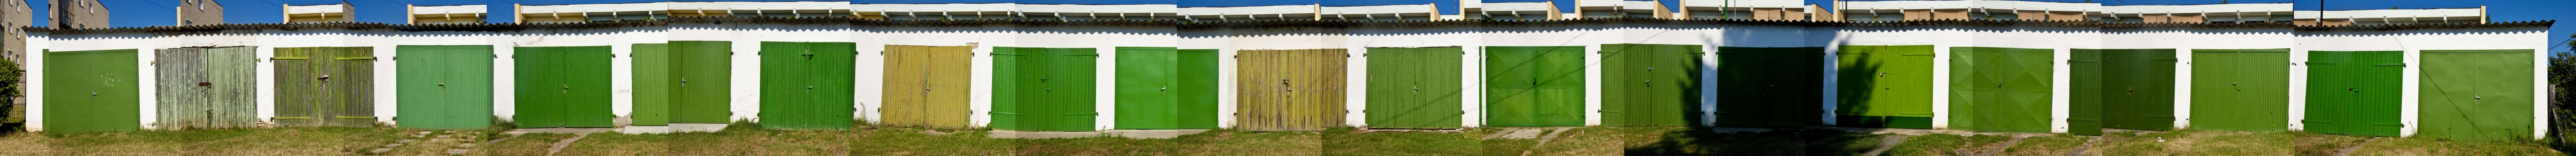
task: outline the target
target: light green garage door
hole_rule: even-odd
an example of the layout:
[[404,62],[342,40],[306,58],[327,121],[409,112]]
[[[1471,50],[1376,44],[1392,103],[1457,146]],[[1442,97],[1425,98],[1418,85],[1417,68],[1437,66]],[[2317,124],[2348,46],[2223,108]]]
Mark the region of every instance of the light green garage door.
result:
[[54,133],[133,131],[139,129],[139,88],[144,84],[138,81],[137,70],[138,52],[134,49],[46,52],[43,80],[46,99],[40,104],[45,106],[44,130]]
[[670,41],[665,44],[633,44],[634,73],[633,82],[636,88],[632,113],[635,126],[667,125],[671,123],[730,123],[730,109],[731,41]]
[[1950,99],[1952,119],[1949,125],[1953,128],[1977,131],[2043,133],[2051,132],[2052,73],[2055,62],[2052,49],[2001,48],[1987,47],[1952,47],[1953,58],[1951,62],[1951,86]]
[[847,42],[761,42],[760,111],[758,115],[764,129],[850,129],[855,109],[854,104],[855,44]]
[[1117,108],[1116,129],[1215,129],[1216,107],[1216,95],[1217,55],[1214,49],[1178,49],[1167,47],[1119,47],[1117,51]]
[[1603,44],[1603,83],[1602,121],[1604,125],[1623,126],[1691,126],[1701,123],[1700,99],[1701,51],[1700,45],[1628,44]]
[[272,58],[275,64],[276,100],[274,105],[275,121],[279,126],[296,127],[321,126],[354,127],[373,127],[377,121],[374,110],[372,69],[377,58],[372,55],[372,47],[295,47],[291,48],[275,48],[276,57]]
[[2402,61],[2403,51],[2309,51],[2309,61],[2305,63],[2309,72],[2304,118],[2302,122],[2303,131],[2332,134],[2379,136],[2397,136],[2402,125],[2400,119],[2402,75],[2405,65]]
[[1822,110],[1820,106],[1822,98],[1824,63],[1822,59],[1824,47],[1757,48],[1753,47],[1718,47],[1716,85],[1717,91],[1713,127],[1787,128],[1801,128],[1805,126],[1820,124]]
[[1097,114],[1094,107],[1096,82],[1094,64],[1099,55],[1095,48],[1041,48],[995,47],[992,54],[995,58],[993,121],[993,129],[1028,131],[1093,131]]
[[611,46],[577,46],[573,47],[515,47],[514,62],[516,82],[513,120],[519,128],[577,127],[586,128],[613,127],[613,116],[609,95]]
[[1463,71],[1459,66],[1463,52],[1459,47],[1432,47],[1428,48],[1369,48],[1367,53],[1369,76],[1366,110],[1368,126],[1374,128],[1459,128],[1463,113],[1460,109],[1462,102],[1461,79]]
[[398,70],[397,86],[398,95],[396,120],[398,127],[423,129],[481,129],[491,125],[492,117],[493,66],[494,54],[490,45],[401,45],[397,47],[395,60]]
[[1845,45],[1837,48],[1837,78],[1836,125],[1842,127],[1931,129],[1932,112],[1932,63],[1934,54],[1932,45],[1905,45],[1891,46]]
[[255,88],[260,87],[255,80],[255,47],[230,47],[226,48],[177,48],[156,50],[155,62],[157,94],[158,99],[156,123],[166,129],[221,129],[257,127]]
[[1484,71],[1487,75],[1485,80],[1487,101],[1485,106],[1486,126],[1501,127],[1565,127],[1584,126],[1585,104],[1584,50],[1583,46],[1550,46],[1546,47],[1485,47]]
[[2287,130],[2287,114],[2288,49],[2194,49],[2193,53],[2191,89],[2191,128],[2202,129],[2268,132]]
[[2505,50],[2423,50],[2423,61],[2422,76],[2419,88],[2420,121],[2423,125],[2416,136],[2469,140],[2496,141],[2528,140],[2533,138],[2534,100],[2542,98],[2534,96],[2534,72],[2533,50],[2523,49]]

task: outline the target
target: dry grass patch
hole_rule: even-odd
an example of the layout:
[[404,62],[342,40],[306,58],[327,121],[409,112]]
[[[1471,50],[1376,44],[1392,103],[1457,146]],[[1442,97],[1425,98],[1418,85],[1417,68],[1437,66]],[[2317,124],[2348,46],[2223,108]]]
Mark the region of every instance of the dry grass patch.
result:
[[1956,150],[1965,148],[1968,141],[1967,136],[1962,136],[1950,134],[1930,134],[1926,135],[1908,137],[1884,153],[1885,155],[1902,156],[1948,155],[1954,155]]
[[2069,134],[2057,134],[2059,135],[2027,137],[2022,139],[2021,141],[1999,153],[1996,155],[2064,155],[2080,147],[2088,138],[2084,136]]
[[54,155],[55,151],[53,146],[49,145],[55,141],[50,137],[41,136],[32,132],[13,132],[11,133],[0,133],[0,147],[9,147],[7,148],[0,148],[0,155]]
[[2199,130],[2182,130],[2138,135],[2111,143],[2107,149],[2103,148],[2106,155],[2293,155],[2292,147],[2282,145],[2292,145],[2292,135],[2287,133]]
[[2323,156],[2332,155],[2343,148],[2361,144],[2370,137],[2358,136],[2340,135],[2304,132],[2290,132],[2294,136],[2293,145],[2297,155],[2304,156]]
[[1322,152],[1331,155],[1473,155],[1480,152],[1482,143],[1471,136],[1460,133],[1426,132],[1359,132],[1352,128],[1331,128],[1323,132],[1322,137],[1325,141],[1322,145],[1324,149],[1331,149]]
[[2516,142],[2512,141],[2502,142],[2450,140],[2444,139],[2423,137],[2396,138],[2382,138],[2367,144],[2351,153],[2351,155],[2476,155],[2481,156],[2524,155],[2533,156],[2546,155],[2566,155],[2560,151],[2556,151],[2537,141],[2530,141]]
[[1017,140],[989,138],[989,131],[979,129],[961,130],[939,130],[951,133],[944,135],[935,135],[919,133],[926,129],[910,128],[890,128],[882,129],[858,131],[856,138],[851,144],[851,155],[1011,155],[1015,151]]
[[1222,129],[1216,129],[1204,133],[1188,135],[1173,139],[1173,143],[1183,144],[1178,153],[1184,155],[1321,155],[1321,135],[1314,132],[1247,132]]
[[548,134],[532,133],[521,135],[487,145],[479,145],[468,155],[548,155],[554,143],[566,139],[577,137],[577,135],[569,134]]

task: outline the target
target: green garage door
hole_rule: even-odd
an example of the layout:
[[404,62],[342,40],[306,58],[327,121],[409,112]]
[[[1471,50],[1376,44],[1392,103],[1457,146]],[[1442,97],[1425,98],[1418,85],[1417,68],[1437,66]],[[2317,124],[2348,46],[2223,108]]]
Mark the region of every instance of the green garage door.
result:
[[139,55],[136,49],[46,52],[44,79],[46,98],[41,104],[45,106],[44,130],[54,133],[133,131],[139,129],[139,90],[142,84],[138,79],[137,66]]
[[730,41],[670,41],[666,44],[634,44],[633,48],[635,97],[632,113],[635,126],[653,126],[671,123],[730,123],[730,114],[730,55]]
[[851,78],[855,73],[855,44],[847,42],[761,42],[760,111],[758,115],[764,129],[850,129],[855,110],[853,94],[855,80]]
[[276,48],[274,62],[276,66],[276,101],[274,105],[275,121],[280,126],[296,127],[317,126],[362,127],[374,126],[377,120],[373,112],[372,87],[372,68],[375,58],[372,54],[372,47],[299,47],[295,48]]
[[[1716,84],[1717,92],[1713,126],[1723,127],[1776,128],[1801,128],[1805,126],[1820,124],[1822,89],[1823,55],[1824,47],[1757,48],[1753,47],[1718,47]],[[1671,46],[1677,48],[1697,48],[1695,47]]]
[[1212,49],[1194,49],[1178,50],[1168,47],[1119,47],[1117,51],[1117,102],[1116,129],[1215,129],[1216,107],[1216,51]]
[[1003,130],[1038,131],[1093,131],[1097,113],[1094,108],[1095,88],[1095,62],[1098,54],[1095,48],[1041,48],[995,47],[993,54],[995,59],[993,118],[992,128]]
[[2402,125],[2400,121],[2400,89],[2404,67],[2402,51],[2309,51],[2309,61],[2305,62],[2309,71],[2305,117],[2302,121],[2303,131],[2332,134],[2376,136],[2397,136]]
[[1934,54],[1932,45],[1905,45],[1891,46],[1846,45],[1837,47],[1837,78],[1836,125],[1842,127],[1931,129],[1932,112],[1932,63]]
[[1700,60],[1702,53],[1699,45],[1627,44],[1603,44],[1603,87],[1602,124],[1617,126],[1690,126],[1701,123],[1700,98]]
[[1506,47],[1485,47],[1486,94],[1487,98],[1485,109],[1487,126],[1502,127],[1567,127],[1584,126],[1585,104],[1585,65],[1582,46]]
[[2191,97],[2192,128],[2201,129],[2269,132],[2286,130],[2287,112],[2287,49],[2194,49],[2194,55]]
[[493,50],[490,45],[399,45],[396,52],[398,101],[395,119],[399,127],[421,129],[446,129],[450,130],[481,129],[490,126],[492,120]]
[[2000,48],[1988,47],[1952,47],[1953,58],[1951,62],[1951,113],[1953,117],[1949,125],[1953,128],[1976,131],[2003,132],[2047,133],[2051,131],[2053,65],[2053,49]]
[[516,75],[515,99],[513,120],[519,128],[542,128],[565,127],[599,128],[613,127],[609,91],[609,62],[611,46],[578,46],[574,47],[515,47],[514,63]]
[[222,129],[255,127],[257,123],[255,89],[258,85],[255,81],[255,47],[231,47],[227,48],[177,48],[156,50],[155,66],[158,91],[157,124],[168,129]]
[[2423,50],[2422,61],[2424,65],[2419,89],[2420,119],[2419,136],[2465,140],[2499,141],[2528,140],[2533,138],[2534,100],[2541,98],[2533,95],[2534,74],[2533,50],[2524,49],[2506,50]]
[[1458,66],[1464,51],[1459,47],[1430,47],[1426,48],[1368,48],[1368,92],[1365,113],[1368,126],[1374,128],[1404,128],[1449,129],[1460,128],[1463,112],[1460,108],[1463,103],[1460,79],[1464,70]]
[[2173,120],[2174,66],[2177,62],[2174,49],[2077,49],[2073,55],[2075,59],[2070,61],[2073,76],[2069,125],[2070,133],[2089,135],[2098,135],[2100,128],[2148,130],[2171,130]]

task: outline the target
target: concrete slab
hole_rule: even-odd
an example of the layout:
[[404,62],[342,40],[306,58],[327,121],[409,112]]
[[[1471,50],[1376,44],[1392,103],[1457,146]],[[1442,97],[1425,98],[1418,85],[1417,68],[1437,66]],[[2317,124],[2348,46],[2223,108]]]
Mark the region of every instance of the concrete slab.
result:
[[1188,130],[1110,130],[1086,132],[1063,132],[1041,131],[1025,131],[993,130],[988,136],[992,138],[1038,139],[1057,138],[1109,137],[1118,137],[1140,139],[1164,139],[1175,138],[1179,136],[1192,134],[1203,133],[1209,131],[1204,129],[1190,129]]
[[538,133],[561,134],[575,134],[584,135],[592,133],[611,131],[615,128],[528,128],[524,129],[515,129],[504,133],[507,134],[517,134]]
[[705,123],[671,123],[669,125],[671,132],[716,132],[726,128],[731,124]]
[[629,126],[617,128],[613,131],[624,134],[658,134],[669,133],[673,132],[672,126]]
[[1499,137],[1505,139],[1536,139],[1540,137],[1548,130],[1544,129],[1518,129],[1514,130],[1510,130],[1503,132],[1501,132],[1505,134]]

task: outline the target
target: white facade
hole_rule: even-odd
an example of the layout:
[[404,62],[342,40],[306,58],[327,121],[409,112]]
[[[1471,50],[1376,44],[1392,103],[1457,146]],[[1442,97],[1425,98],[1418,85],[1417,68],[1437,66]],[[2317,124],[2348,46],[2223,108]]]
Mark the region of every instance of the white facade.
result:
[[1301,5],[1242,6],[1228,7],[1185,7],[1177,8],[1182,19],[1193,21],[1206,21],[1210,22],[1223,21],[1285,20],[1314,20],[1322,9],[1319,5],[1309,4]]
[[1410,5],[1386,5],[1364,6],[1328,6],[1322,7],[1320,16],[1324,19],[1331,20],[1362,21],[1416,21],[1439,20],[1454,20],[1454,18],[1443,18],[1435,4],[1412,4]]

